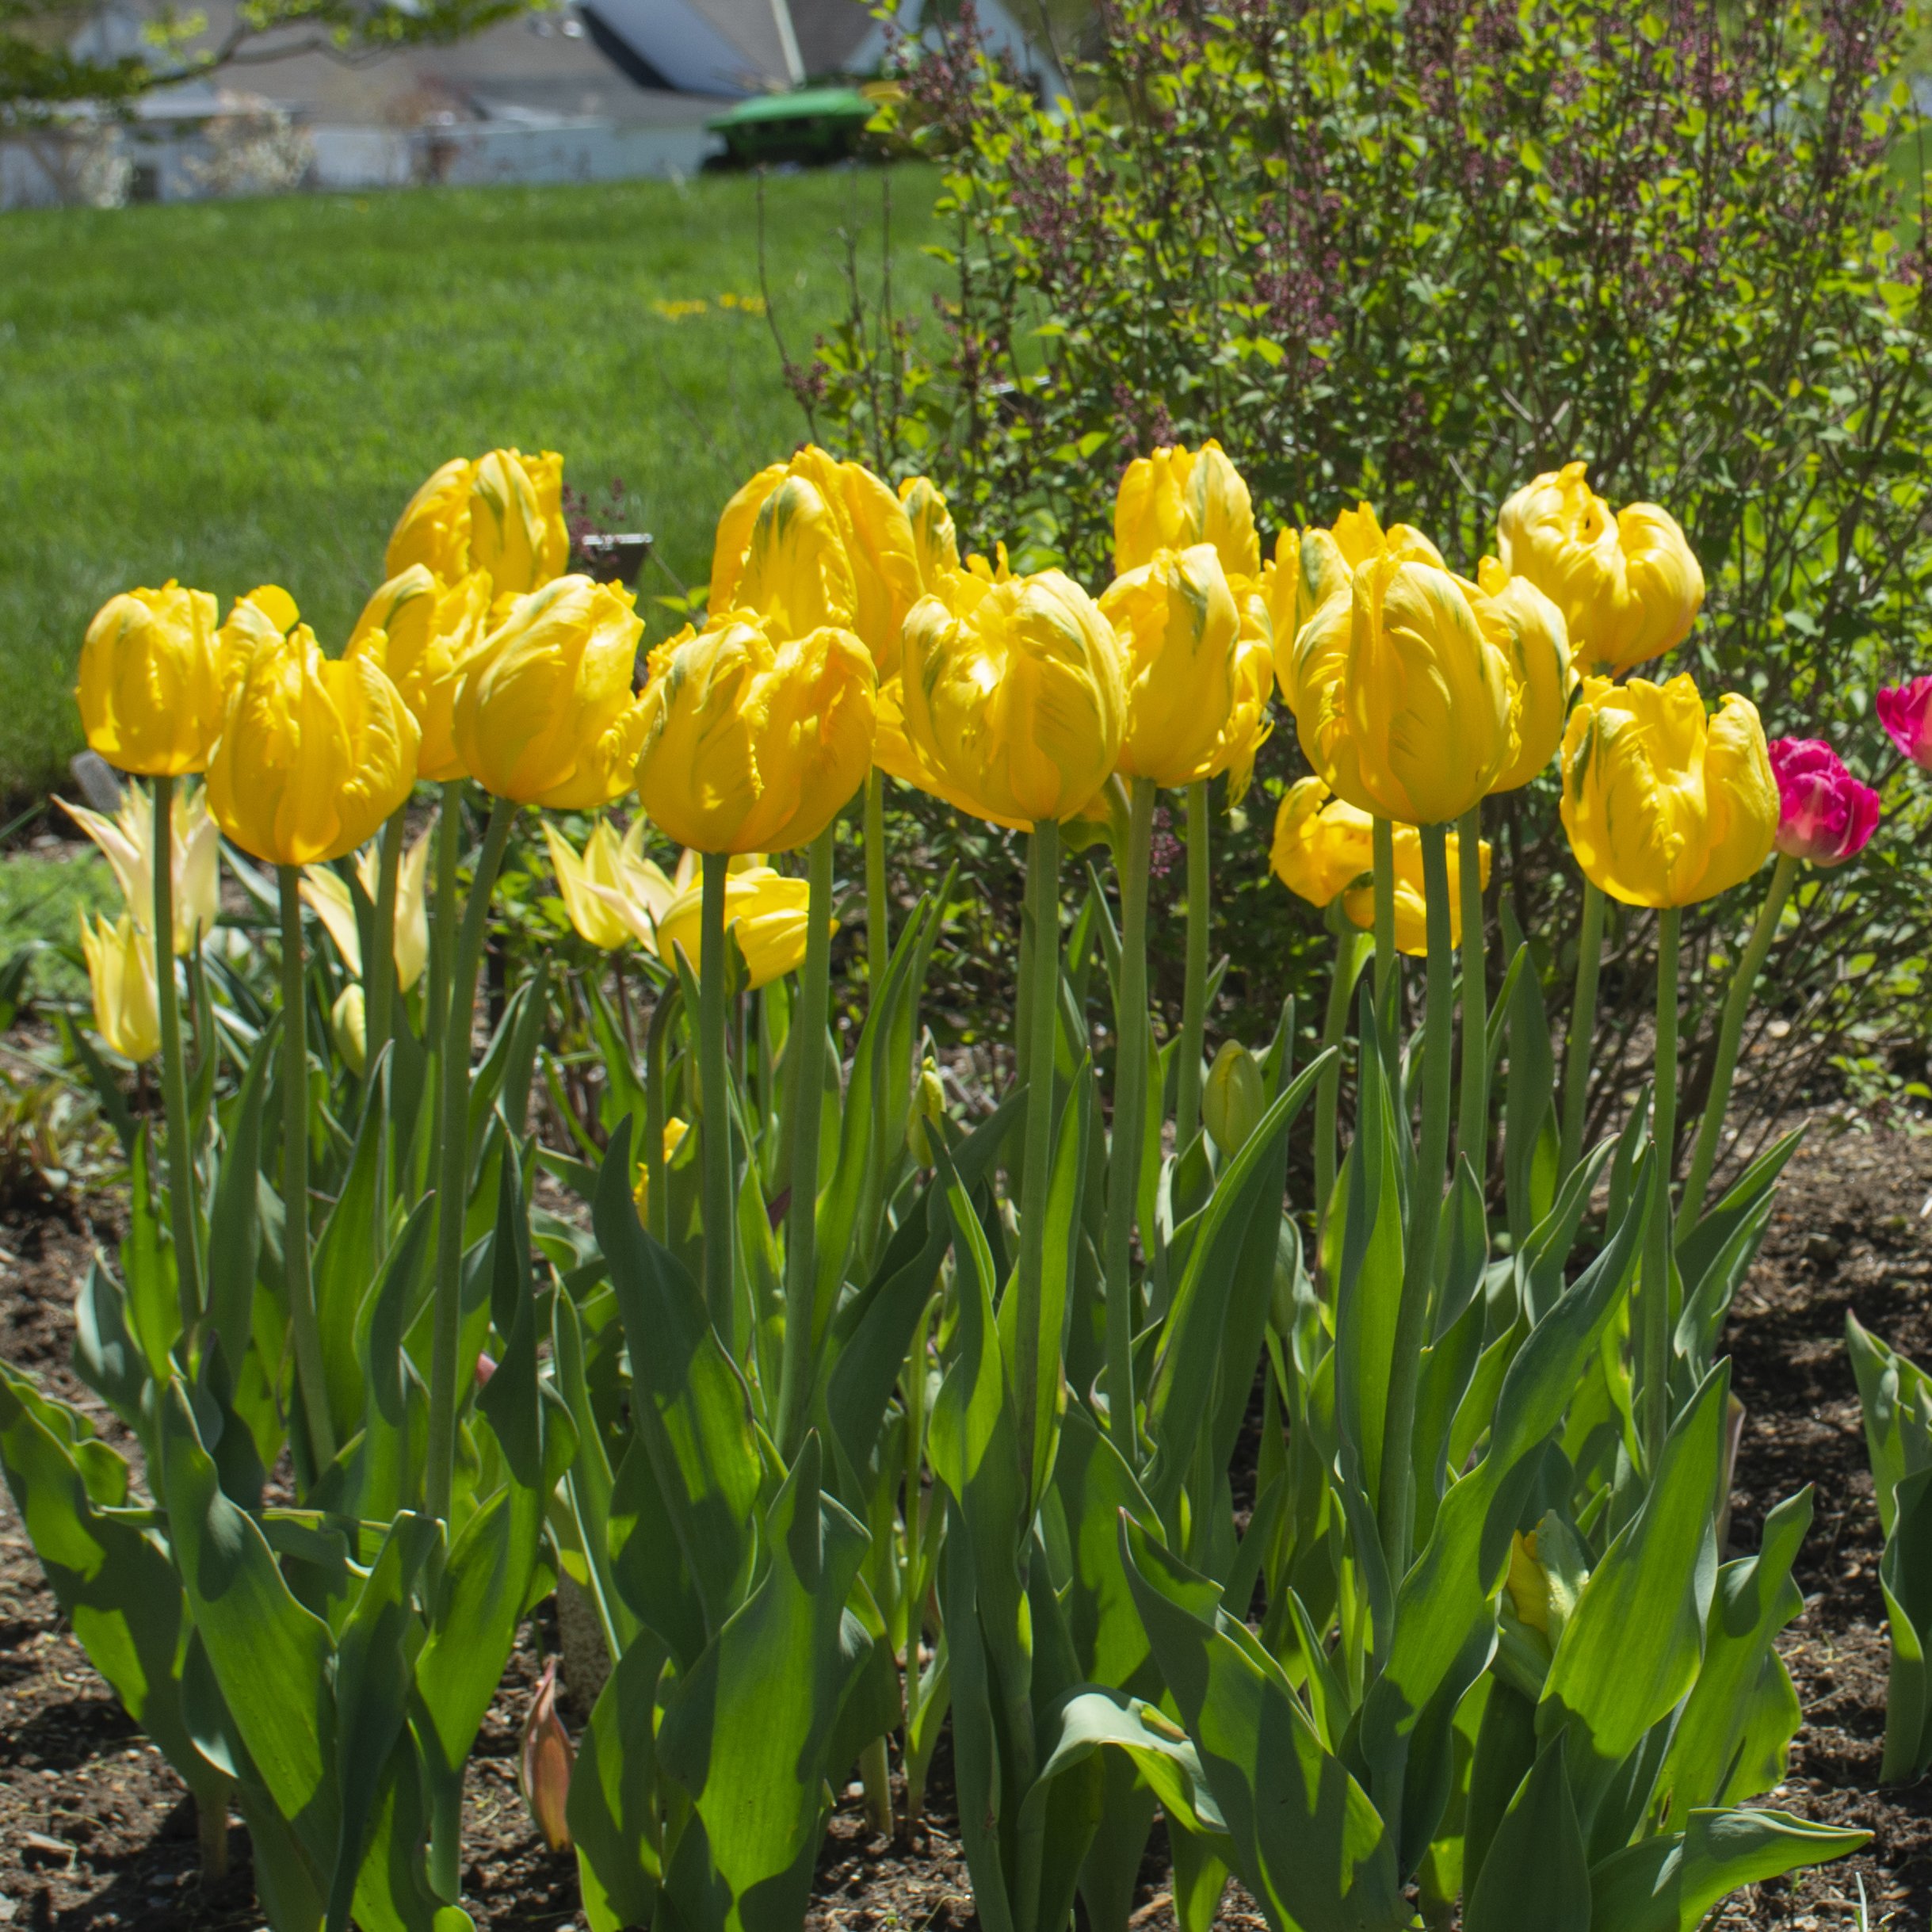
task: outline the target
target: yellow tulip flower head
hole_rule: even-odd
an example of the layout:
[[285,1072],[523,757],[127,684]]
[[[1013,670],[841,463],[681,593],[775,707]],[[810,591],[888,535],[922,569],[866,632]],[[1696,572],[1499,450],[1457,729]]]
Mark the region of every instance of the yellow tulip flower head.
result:
[[872,759],[877,678],[869,652],[852,630],[827,625],[800,636],[775,636],[756,615],[743,609],[697,632],[687,629],[652,652],[643,701],[645,719],[636,781],[646,813],[666,834],[704,853],[788,850],[815,839],[862,784]]
[[938,594],[945,578],[961,568],[956,529],[946,501],[938,490],[924,476],[905,478],[899,486],[899,498],[909,521],[922,594]]
[[82,914],[81,940],[92,991],[96,1030],[114,1052],[138,1063],[157,1055],[161,1044],[155,954],[151,942],[125,912],[114,924]]
[[1726,693],[1709,717],[1693,680],[1682,674],[1661,685],[1636,678],[1621,685],[1606,678],[1587,678],[1570,717],[1563,746],[1562,819],[1577,861],[1589,880],[1624,903],[1658,908],[1685,907],[1714,897],[1756,872],[1770,851],[1780,822],[1779,795],[1758,714],[1749,699]]
[[208,807],[226,836],[258,858],[277,865],[317,865],[346,853],[372,836],[407,797],[414,781],[419,729],[394,685],[372,660],[326,660],[306,625],[299,625],[288,638],[267,640],[252,648],[230,693],[223,731],[208,768]]
[[[767,865],[731,869],[726,880],[724,923],[745,958],[750,988],[754,991],[796,969],[804,959],[808,929],[809,882],[804,879],[784,876]],[[682,950],[694,972],[701,971],[701,882],[694,880],[681,892],[656,924],[655,942],[660,958],[670,965]]]
[[425,482],[407,506],[389,540],[385,556],[385,576],[393,579],[420,563],[444,582],[452,582],[479,569],[489,573],[498,595],[528,594],[562,575],[568,563],[569,541],[561,510],[563,458],[553,452],[529,457],[514,449],[498,449],[475,461],[458,458],[445,464]]
[[[662,1158],[667,1168],[689,1132],[689,1124],[682,1117],[674,1117],[666,1122],[662,1140]],[[633,1191],[634,1203],[640,1224],[648,1225],[650,1163],[640,1156],[638,1161]]]
[[1182,551],[1159,550],[1151,560],[1117,578],[1099,599],[1099,610],[1112,625],[1125,658],[1127,711],[1117,767],[1125,777],[1151,779],[1159,787],[1185,787],[1205,775],[1232,709],[1239,614],[1216,550],[1204,542]]
[[1228,577],[1254,578],[1261,572],[1259,546],[1247,485],[1216,441],[1209,441],[1197,453],[1180,445],[1163,447],[1128,464],[1117,489],[1115,513],[1115,571],[1121,577],[1151,562],[1160,550],[1184,550],[1204,543],[1214,548]]
[[1502,652],[1487,638],[1459,582],[1443,568],[1407,557],[1391,544],[1354,571],[1350,599],[1329,596],[1304,625],[1294,651],[1292,703],[1304,754],[1334,792],[1357,808],[1414,825],[1452,821],[1487,794],[1516,754],[1514,713],[1519,704]]
[[972,814],[1012,827],[1073,817],[1095,796],[1118,762],[1127,716],[1126,658],[1112,625],[1086,592],[1061,572],[1055,570],[993,582],[964,574],[953,581],[952,600],[926,598],[906,621],[901,695],[905,738],[928,788]]
[[1249,788],[1258,752],[1274,728],[1270,703],[1275,684],[1271,635],[1258,593],[1251,590],[1243,602],[1242,628],[1237,640],[1234,675],[1234,701],[1227,721],[1207,763],[1206,777],[1228,775],[1228,804],[1239,805]]
[[1512,791],[1526,785],[1546,769],[1560,746],[1570,697],[1578,681],[1571,665],[1567,628],[1560,609],[1527,578],[1510,577],[1496,558],[1485,557],[1479,567],[1478,585],[1464,586],[1486,638],[1499,649],[1515,701],[1516,752],[1490,788],[1493,793]]
[[177,776],[204,771],[222,724],[223,693],[215,640],[216,605],[213,597],[170,581],[159,590],[139,589],[114,596],[97,612],[88,627],[81,653],[77,695],[88,744],[97,754],[122,771],[149,776]]
[[[614,950],[636,937],[650,940],[654,920],[666,909],[674,895],[671,884],[655,864],[642,857],[642,842],[648,822],[640,814],[621,839],[608,819],[599,819],[580,855],[547,819],[543,827],[565,911],[575,931],[588,943],[602,950]],[[628,904],[635,901],[640,916],[627,916]]]
[[428,782],[446,782],[468,775],[453,738],[453,709],[471,656],[490,632],[493,592],[489,575],[479,570],[447,586],[418,563],[384,583],[368,598],[345,651],[349,659],[371,654],[399,688],[422,731],[418,777]]
[[714,615],[720,615],[735,607],[738,582],[743,575],[751,536],[762,506],[788,475],[787,464],[773,464],[759,471],[733,494],[720,514],[716,533],[707,609]]
[[521,804],[584,811],[609,803],[628,788],[644,727],[644,708],[631,689],[642,625],[629,590],[571,575],[513,601],[495,628],[466,658],[452,711],[452,742],[464,768],[494,794]]
[[[208,813],[204,788],[194,786],[177,796],[170,816],[174,929],[171,949],[177,956],[189,953],[215,924],[219,913],[220,830]],[[114,872],[130,914],[142,933],[149,932],[153,914],[153,811],[151,800],[136,788],[128,788],[113,817],[57,800],[103,853]]]
[[1552,598],[1564,613],[1575,668],[1579,673],[1615,675],[1674,649],[1685,640],[1701,609],[1705,591],[1702,571],[1679,525],[1655,504],[1634,503],[1616,513],[1587,486],[1585,464],[1575,462],[1539,476],[1505,502],[1498,521],[1501,561],[1511,575],[1527,577]]
[[[399,990],[407,994],[417,983],[426,965],[428,944],[426,876],[432,834],[427,830],[403,853],[398,872],[392,953]],[[326,864],[304,867],[300,894],[328,932],[347,971],[359,979],[364,976],[361,930],[351,888],[341,874]],[[372,906],[379,900],[380,855],[377,844],[371,842],[355,854],[356,876]]]

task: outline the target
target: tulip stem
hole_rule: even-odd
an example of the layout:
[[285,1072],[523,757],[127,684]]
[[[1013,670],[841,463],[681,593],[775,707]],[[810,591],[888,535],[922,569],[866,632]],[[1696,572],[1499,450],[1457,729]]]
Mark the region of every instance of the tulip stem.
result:
[[1322,1044],[1323,1050],[1336,1049],[1336,1055],[1319,1078],[1316,1091],[1315,1159],[1316,1254],[1318,1262],[1337,1175],[1337,1128],[1341,1068],[1340,1049],[1345,1040],[1353,991],[1366,960],[1367,937],[1341,916],[1338,904],[1330,914],[1338,934],[1335,962],[1329,992]]
[[1754,988],[1797,875],[1799,860],[1781,853],[1777,859],[1770,884],[1730,987],[1722,1016],[1717,1053],[1710,1090],[1699,1129],[1678,1213],[1678,1226],[1687,1232],[1697,1224],[1714,1166],[1740,1046],[1742,1033]]
[[1187,887],[1186,965],[1177,1082],[1177,1151],[1184,1151],[1198,1131],[1207,987],[1209,922],[1211,823],[1208,806],[1208,782],[1201,780],[1189,785],[1187,792]]
[[1131,782],[1128,850],[1117,872],[1122,911],[1121,975],[1116,1023],[1117,1049],[1103,1258],[1109,1407],[1116,1447],[1137,1468],[1138,1430],[1132,1376],[1133,1290],[1130,1270],[1131,1240],[1135,1222],[1147,1115],[1149,1023],[1147,956],[1147,924],[1151,833],[1157,786],[1150,778],[1136,777]]
[[792,1095],[793,1111],[785,1263],[786,1319],[779,1405],[779,1445],[788,1461],[796,1451],[811,1387],[815,1283],[815,1220],[824,1057],[829,1014],[829,953],[832,905],[834,825],[828,824],[809,847],[808,927],[799,1004],[791,1022],[798,1052]]
[[426,1492],[426,1514],[448,1521],[453,1491],[462,1262],[469,1188],[468,1128],[471,1045],[476,984],[483,947],[490,897],[517,808],[511,800],[495,796],[464,912],[448,983],[448,1009],[439,1071],[437,1266]]
[[647,1224],[651,1235],[660,1243],[668,1243],[668,1207],[664,1143],[668,1117],[665,1092],[669,1031],[682,1003],[682,983],[674,982],[662,991],[655,1005],[646,1044],[646,1092],[647,1117],[643,1155],[648,1179],[647,1195]]
[[704,1184],[704,1285],[710,1319],[728,1353],[733,1343],[732,1307],[734,1281],[732,1169],[726,1054],[726,930],[724,918],[729,855],[703,853],[700,953],[700,1075]]
[[[1034,826],[1027,882],[1033,914],[1026,1020],[1029,1033],[1018,1281],[1018,1399],[1022,1491],[1029,1520],[1038,1397],[1046,1338],[1039,1334],[1043,1304],[1048,1201],[1051,1186],[1060,956],[1058,931],[1060,827],[1056,820],[1041,820]],[[1053,1338],[1052,1360],[1057,1367],[1060,1353],[1058,1336]]]
[[1393,1044],[1396,1024],[1391,1009],[1392,983],[1397,964],[1395,931],[1395,888],[1394,828],[1392,821],[1378,815],[1373,819],[1374,989],[1376,1012],[1385,1039]]
[[365,1053],[367,1065],[372,1075],[383,1051],[392,1037],[392,1015],[396,982],[395,960],[395,926],[399,870],[405,827],[403,809],[399,808],[385,823],[381,834],[374,927],[376,942],[373,956],[364,964],[367,998]]
[[1565,1053],[1560,1175],[1566,1179],[1581,1158],[1589,1089],[1606,911],[1605,894],[1593,882],[1585,880],[1574,997]]
[[1462,968],[1462,1045],[1460,1105],[1457,1131],[1458,1155],[1468,1161],[1480,1185],[1487,1175],[1489,1117],[1486,941],[1481,864],[1481,806],[1480,801],[1460,817],[1458,836],[1458,872]]
[[1414,1420],[1447,1162],[1450,1119],[1454,948],[1451,933],[1445,824],[1420,827],[1426,919],[1427,964],[1421,1135],[1405,1244],[1403,1275],[1392,1348],[1380,1486],[1384,1548],[1392,1579],[1399,1579],[1408,1568],[1414,1513]]
[[1671,1331],[1672,1170],[1674,1163],[1678,1060],[1680,911],[1665,907],[1659,911],[1651,1202],[1641,1271],[1636,1326],[1639,1354],[1639,1402],[1646,1475],[1654,1477],[1669,1426],[1668,1378]]
[[[457,924],[458,868],[460,854],[461,780],[443,782],[437,832],[436,880],[430,949],[428,1007],[425,1023],[425,1038],[429,1048],[433,1093],[440,1096],[441,1061],[445,1044],[450,970]],[[432,1121],[431,1174],[441,1174],[441,1105]]]
[[889,913],[887,884],[887,853],[884,822],[884,773],[875,766],[868,774],[865,793],[864,834],[865,856],[868,983],[875,995],[882,984],[890,956]]
[[307,1011],[298,867],[278,866],[282,949],[284,1161],[283,1175],[284,1277],[296,1375],[307,1432],[310,1483],[319,1480],[334,1460],[335,1448],[318,1319],[311,1278],[308,1226],[308,1120]]
[[172,775],[154,778],[151,861],[155,976],[162,1050],[162,1079],[166,1129],[170,1224],[175,1249],[180,1312],[184,1334],[192,1331],[202,1308],[194,1164],[174,953]]

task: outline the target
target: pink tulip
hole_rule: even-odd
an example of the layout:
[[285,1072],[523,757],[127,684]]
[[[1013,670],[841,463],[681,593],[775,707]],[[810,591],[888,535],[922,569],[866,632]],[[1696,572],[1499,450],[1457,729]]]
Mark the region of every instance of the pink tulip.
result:
[[479,1352],[475,1370],[475,1384],[479,1388],[487,1384],[496,1371],[498,1364],[486,1352]]
[[1880,721],[1901,753],[1923,769],[1932,769],[1932,675],[1921,675],[1898,687],[1881,687],[1877,693],[1877,708]]
[[1821,865],[1835,865],[1857,854],[1871,838],[1880,818],[1879,793],[1855,779],[1827,743],[1816,739],[1782,739],[1772,743],[1768,750],[1780,794],[1781,821],[1774,841],[1780,853]]

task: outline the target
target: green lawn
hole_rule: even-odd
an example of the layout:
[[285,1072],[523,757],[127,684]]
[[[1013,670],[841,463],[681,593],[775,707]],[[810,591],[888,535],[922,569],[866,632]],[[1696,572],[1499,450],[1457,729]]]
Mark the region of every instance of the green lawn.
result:
[[[71,691],[77,650],[90,613],[116,589],[178,577],[228,598],[266,580],[288,587],[328,649],[338,648],[379,570],[386,533],[415,483],[443,459],[502,444],[563,451],[567,481],[601,499],[613,477],[626,486],[625,521],[655,533],[665,563],[687,582],[705,578],[715,514],[739,481],[805,437],[764,318],[720,297],[755,298],[760,288],[756,182],[726,176],[677,183],[417,191],[0,216],[0,796],[37,790],[59,776],[80,739]],[[846,308],[845,230],[856,231],[868,286],[876,277],[881,178],[865,170],[774,178],[766,191],[766,277],[788,349],[800,359]],[[941,269],[922,254],[934,177],[907,167],[892,174],[898,297],[922,309]],[[640,607],[672,581],[647,571]]]

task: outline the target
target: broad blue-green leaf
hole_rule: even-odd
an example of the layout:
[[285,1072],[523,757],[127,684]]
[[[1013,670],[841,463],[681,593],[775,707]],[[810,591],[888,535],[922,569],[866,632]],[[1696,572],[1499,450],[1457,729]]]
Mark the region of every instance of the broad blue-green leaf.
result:
[[365,1109],[342,1189],[315,1244],[311,1277],[328,1398],[335,1440],[346,1442],[362,1418],[365,1396],[356,1347],[356,1326],[361,1304],[377,1272],[384,1236],[376,1221],[376,1193],[385,1128],[378,1109]]
[[624,1651],[605,1682],[578,1746],[567,1807],[567,1818],[577,1854],[583,1907],[592,1932],[619,1932],[651,1924],[662,1868],[655,1731],[658,1686],[667,1653],[655,1637],[645,1632]]
[[122,1289],[105,1270],[97,1254],[90,1260],[88,1273],[74,1303],[74,1365],[78,1377],[132,1428],[142,1426],[143,1394],[149,1385],[148,1366],[126,1323]]
[[279,1034],[273,1028],[261,1035],[246,1069],[230,1119],[213,1196],[207,1249],[207,1329],[218,1337],[231,1369],[239,1373],[250,1339],[253,1303],[262,1242],[258,1205],[261,1163],[261,1125],[268,1068]]
[[1880,1561],[1880,1583],[1890,1625],[1892,1655],[1888,1682],[1885,1750],[1880,1770],[1881,1781],[1893,1782],[1917,1776],[1932,1762],[1932,1673],[1928,1670],[1928,1638],[1932,1638],[1932,1468],[1921,1468],[1901,1479],[1896,1487],[1896,1518]]
[[1678,1228],[1676,1239],[1676,1258],[1687,1300],[1693,1296],[1710,1262],[1730,1240],[1737,1228],[1769,1198],[1784,1169],[1802,1141],[1804,1130],[1801,1128],[1784,1136],[1754,1160],[1716,1205],[1709,1208],[1693,1226]]
[[1591,1922],[1591,1885],[1583,1838],[1568,1785],[1562,1741],[1555,1739],[1540,1752],[1501,1821],[1466,1904],[1463,1918],[1464,1932],[1587,1932]]
[[1895,1491],[1906,1476],[1932,1464],[1932,1377],[1868,1331],[1848,1312],[1846,1319],[1847,1347],[1859,1392],[1882,1535],[1892,1537],[1896,1512]]
[[1029,1808],[1043,1808],[1055,1779],[1105,1747],[1124,1753],[1147,1780],[1173,1820],[1193,1832],[1224,1835],[1225,1825],[1201,1773],[1198,1756],[1185,1732],[1147,1701],[1100,1687],[1082,1687],[1060,1701],[1058,1710],[1043,1729],[1052,1748],[1025,1803]]
[[1832,1827],[1772,1811],[1702,1809],[1690,1812],[1685,1833],[1646,1840],[1617,1852],[1595,1867],[1590,1875],[1590,1932],[1694,1932],[1712,1907],[1738,1888],[1848,1855],[1870,1841],[1867,1831]]
[[1508,1224],[1514,1243],[1520,1247],[1549,1210],[1555,1191],[1558,1152],[1553,1127],[1555,1071],[1549,1025],[1537,972],[1525,970],[1517,976],[1509,1004],[1507,1025],[1509,1065],[1503,1106],[1504,1160]]
[[163,1230],[161,1199],[155,1185],[152,1144],[145,1130],[136,1140],[132,1164],[128,1228],[120,1248],[125,1323],[140,1349],[152,1380],[165,1384],[174,1371],[170,1355],[181,1331],[179,1299],[173,1248]]

